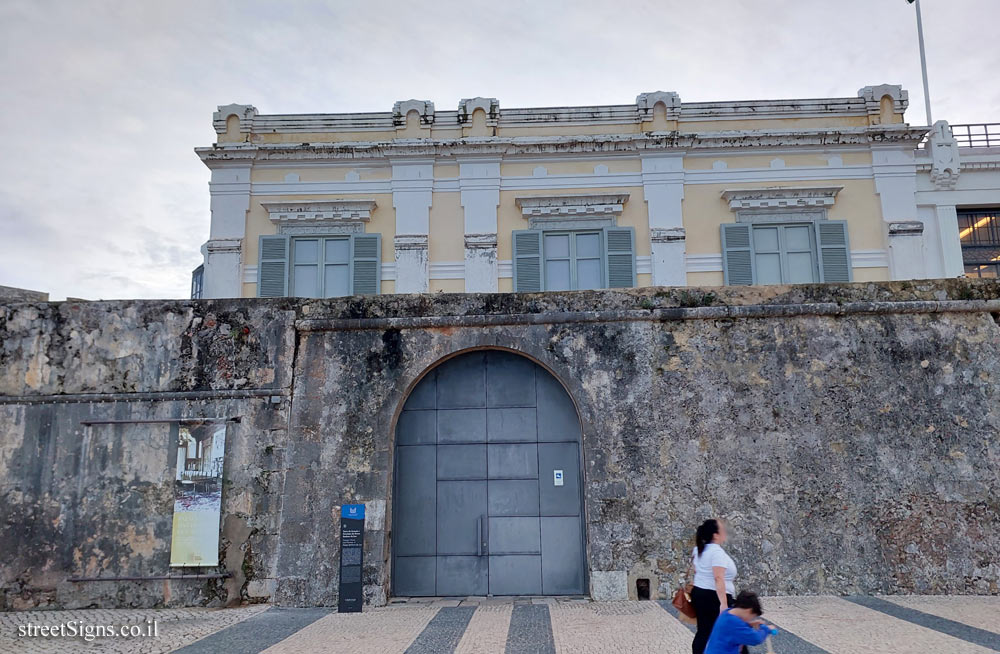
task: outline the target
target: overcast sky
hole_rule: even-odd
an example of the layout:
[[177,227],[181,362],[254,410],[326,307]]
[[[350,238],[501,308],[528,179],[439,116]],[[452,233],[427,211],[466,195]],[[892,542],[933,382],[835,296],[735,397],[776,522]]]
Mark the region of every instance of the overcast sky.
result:
[[[439,109],[454,109],[461,97],[496,96],[503,107],[630,103],[643,91],[674,90],[686,101],[854,96],[862,85],[900,82],[910,93],[909,123],[925,124],[913,7],[902,0],[586,0],[404,1],[258,2],[185,1],[1,0],[0,5],[0,284],[51,292],[52,298],[176,298],[188,296],[190,271],[202,261],[199,249],[209,233],[208,172],[191,150],[214,141],[211,119],[217,104],[253,103],[261,113],[388,111],[396,99],[431,99]],[[1000,0],[922,0],[934,116],[953,123],[1000,121],[1000,52],[993,36],[1000,21]]]

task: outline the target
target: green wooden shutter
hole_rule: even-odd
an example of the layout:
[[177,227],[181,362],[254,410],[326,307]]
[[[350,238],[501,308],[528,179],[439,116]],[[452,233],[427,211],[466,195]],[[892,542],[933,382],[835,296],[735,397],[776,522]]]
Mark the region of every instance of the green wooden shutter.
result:
[[846,221],[818,221],[816,225],[819,256],[821,282],[848,282],[852,280],[852,270]]
[[358,234],[352,236],[351,277],[351,283],[352,293],[356,295],[369,294],[378,294],[380,289],[381,275],[381,234]]
[[636,286],[636,271],[634,240],[634,227],[607,227],[604,229],[605,263],[606,279],[608,288],[627,288]]
[[752,285],[756,282],[753,261],[753,253],[751,235],[751,226],[747,224],[722,224],[721,229],[721,236],[723,260],[724,284],[729,285]]
[[289,237],[282,235],[261,235],[259,239],[259,250],[257,292],[258,297],[281,297],[288,295],[288,265]]
[[513,250],[513,286],[515,292],[535,292],[543,290],[542,253],[542,232],[534,230],[519,230],[512,233]]

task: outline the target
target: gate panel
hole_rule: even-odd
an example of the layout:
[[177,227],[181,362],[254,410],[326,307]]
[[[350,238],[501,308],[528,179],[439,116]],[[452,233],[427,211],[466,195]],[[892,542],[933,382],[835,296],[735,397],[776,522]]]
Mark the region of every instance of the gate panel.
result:
[[557,380],[530,360],[508,352],[490,351],[456,356],[429,372],[412,391],[398,420],[396,440],[395,510],[393,516],[393,593],[404,596],[583,594],[585,582],[580,456],[580,427],[573,403]]

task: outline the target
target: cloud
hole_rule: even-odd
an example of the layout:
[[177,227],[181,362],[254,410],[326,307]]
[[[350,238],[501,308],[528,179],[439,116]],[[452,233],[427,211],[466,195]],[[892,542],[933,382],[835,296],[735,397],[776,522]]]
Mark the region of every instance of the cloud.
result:
[[[217,104],[253,103],[264,113],[386,111],[396,99],[429,98],[442,108],[453,108],[461,97],[496,96],[505,107],[629,103],[643,90],[675,90],[687,101],[796,97],[850,96],[866,84],[901,83],[911,92],[910,122],[924,121],[913,9],[901,0],[843,0],[817,3],[798,0],[629,1],[557,0],[478,2],[468,0],[333,2],[234,0],[120,3],[105,0],[71,3],[48,0],[8,0],[0,5],[0,78],[5,86],[0,132],[0,283],[50,291],[54,297],[184,297],[209,229],[208,172],[191,151],[214,140],[210,116]],[[1000,49],[970,44],[968,35],[1000,20],[1000,3],[954,0],[923,4],[934,113],[955,123],[996,120],[1000,89],[993,81],[1000,66]]]

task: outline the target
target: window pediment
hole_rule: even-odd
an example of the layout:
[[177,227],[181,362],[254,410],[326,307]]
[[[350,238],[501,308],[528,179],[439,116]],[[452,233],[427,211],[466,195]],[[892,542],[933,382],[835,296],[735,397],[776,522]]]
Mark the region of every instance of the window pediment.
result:
[[627,193],[612,194],[556,195],[546,196],[533,196],[519,197],[514,200],[525,218],[540,217],[566,217],[599,216],[606,217],[620,215],[629,197]]
[[522,216],[528,221],[530,229],[583,229],[615,226],[629,197],[629,193],[616,193],[614,194],[594,194],[527,196],[515,198],[515,202],[522,212]]
[[722,192],[723,199],[727,201],[733,211],[761,209],[759,210],[797,210],[805,208],[825,208],[833,205],[837,194],[842,190],[843,186],[827,186],[825,187],[781,187],[746,189],[727,189]]
[[315,202],[261,202],[262,206],[267,210],[271,221],[279,226],[286,225],[339,222],[368,222],[376,205],[375,200],[366,199],[364,200],[346,200]]

